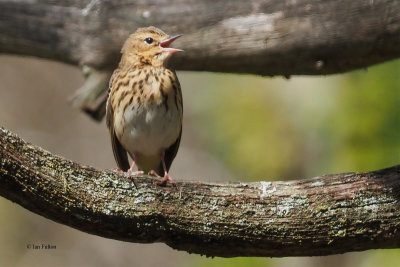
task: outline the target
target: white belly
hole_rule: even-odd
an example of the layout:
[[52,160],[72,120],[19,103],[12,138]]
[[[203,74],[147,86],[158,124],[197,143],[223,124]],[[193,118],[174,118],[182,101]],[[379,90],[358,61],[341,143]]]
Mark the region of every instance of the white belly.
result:
[[173,108],[169,108],[167,113],[164,106],[155,105],[145,109],[141,108],[132,110],[133,106],[129,106],[126,111],[124,119],[124,130],[119,138],[122,145],[131,155],[158,156],[176,141],[180,132],[181,124],[180,115],[177,110]]

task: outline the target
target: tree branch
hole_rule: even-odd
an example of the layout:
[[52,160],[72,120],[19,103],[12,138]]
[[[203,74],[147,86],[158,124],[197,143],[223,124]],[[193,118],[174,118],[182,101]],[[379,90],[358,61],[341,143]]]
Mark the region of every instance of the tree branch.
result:
[[369,1],[361,0],[325,0],[270,1],[254,0],[244,1],[236,0],[226,1],[222,0],[204,1],[182,0],[172,2],[159,0],[149,1],[118,0],[108,1],[91,0],[81,1],[76,0],[52,1],[48,0],[34,1],[25,0],[15,1],[0,0],[0,53],[10,53],[43,57],[65,62],[90,68],[87,81],[73,97],[73,103],[98,121],[104,117],[107,82],[120,57],[120,49],[126,37],[138,27],[154,25],[169,33],[184,33],[185,37],[176,42],[177,47],[184,49],[185,53],[174,56],[171,63],[175,69],[201,71],[247,73],[265,75],[281,75],[286,76],[304,74],[325,74],[340,73],[368,66],[400,57],[400,1],[392,0]]
[[120,58],[119,51],[125,39],[138,27],[154,25],[169,33],[182,33],[186,36],[175,43],[186,51],[175,58],[173,64],[180,70],[246,73],[267,75],[320,74],[340,73],[400,57],[400,2],[395,0],[366,1],[362,0],[337,0],[333,1],[307,0],[288,1],[274,0],[269,1],[255,0],[244,1],[236,0],[227,2],[223,0],[203,1],[184,0],[174,1],[140,1],[126,0],[104,1],[92,0],[80,1],[76,0],[52,1],[48,0],[34,1],[25,0],[15,1],[0,0],[0,52],[45,57],[74,64],[87,65],[97,69],[113,69]]
[[[363,173],[352,173],[329,175],[301,181],[277,182],[237,183],[222,184],[195,182],[178,182],[177,187],[172,186],[162,187],[156,185],[154,178],[147,176],[130,177],[110,171],[102,171],[64,159],[25,142],[2,127],[0,133],[0,195],[42,216],[86,232],[109,238],[139,243],[163,242],[175,249],[212,256],[232,257],[237,256],[268,256],[272,257],[325,255],[379,248],[400,248],[400,190],[400,165],[379,171]],[[136,189],[132,180],[138,185]]]

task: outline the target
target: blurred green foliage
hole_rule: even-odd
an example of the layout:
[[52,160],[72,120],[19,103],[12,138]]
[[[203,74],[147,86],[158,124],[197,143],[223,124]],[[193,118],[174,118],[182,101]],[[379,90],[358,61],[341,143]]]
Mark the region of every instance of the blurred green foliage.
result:
[[209,99],[203,125],[207,125],[203,134],[217,154],[233,169],[238,176],[244,179],[253,180],[265,179],[265,177],[274,177],[278,175],[290,175],[290,170],[286,165],[291,159],[296,166],[296,153],[298,149],[299,140],[296,136],[295,130],[282,106],[278,101],[271,90],[264,90],[269,86],[265,83],[266,79],[252,76],[219,75],[214,84],[212,91],[212,95]]
[[199,128],[203,141],[203,145],[221,158],[240,180],[296,179],[307,176],[335,172],[372,170],[396,164],[400,158],[400,61],[394,61],[347,74],[324,77],[298,77],[287,80],[280,78],[267,78],[252,76],[220,74],[212,76],[207,83],[202,83],[203,88],[195,93],[195,109],[199,114]]
[[329,151],[331,156],[330,163],[341,171],[363,171],[372,170],[398,164],[400,159],[400,61],[393,61],[370,69],[369,71],[357,71],[345,76],[343,80],[342,86],[338,88],[339,92],[336,110],[329,128],[329,138],[333,145],[332,151]]
[[[287,80],[280,78],[267,78],[252,76],[220,74],[213,74],[208,81],[198,81],[197,88],[190,89],[187,97],[194,107],[198,130],[201,134],[203,145],[215,154],[234,172],[239,180],[247,180],[296,179],[329,173],[372,170],[386,167],[400,163],[400,59],[372,67],[367,70],[360,70],[345,74],[323,77],[297,77]],[[212,260],[201,258],[196,266],[268,266],[274,261],[250,258],[226,259],[216,259]],[[360,266],[400,266],[399,250],[383,250],[370,253],[372,262],[360,262]]]
[[384,249],[386,250],[381,250],[369,251],[368,255],[360,265],[360,267],[377,267],[375,266],[384,267],[395,267],[400,266],[400,250],[398,249]]

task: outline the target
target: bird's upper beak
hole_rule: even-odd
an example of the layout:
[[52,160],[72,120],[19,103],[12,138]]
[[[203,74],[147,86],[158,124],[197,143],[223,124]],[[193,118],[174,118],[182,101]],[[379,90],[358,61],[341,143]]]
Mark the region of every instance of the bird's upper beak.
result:
[[165,40],[160,43],[160,47],[164,48],[163,49],[163,51],[171,53],[171,54],[179,52],[183,52],[183,50],[174,48],[170,48],[169,46],[173,41],[182,36],[182,34],[178,34],[178,35],[173,36]]

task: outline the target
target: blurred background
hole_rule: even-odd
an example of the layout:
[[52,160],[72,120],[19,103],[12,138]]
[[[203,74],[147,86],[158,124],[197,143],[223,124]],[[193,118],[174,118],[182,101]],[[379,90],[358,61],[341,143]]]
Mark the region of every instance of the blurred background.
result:
[[[249,75],[177,72],[183,89],[184,105],[184,118],[183,137],[180,150],[172,166],[171,175],[176,179],[186,179],[206,181],[223,181],[234,180],[247,181],[301,179],[331,173],[375,170],[400,163],[400,59],[346,74],[321,77],[272,78]],[[0,197],[0,266],[223,266],[369,266],[400,266],[400,250],[377,250],[324,257],[282,258],[278,259],[264,258],[207,258],[174,250],[163,244],[134,244],[102,238],[84,233],[36,215],[5,199]],[[104,119],[100,124],[78,110],[70,106],[67,99],[83,84],[83,76],[79,68],[55,62],[23,57],[0,56],[0,124],[28,141],[74,161],[99,168],[116,168]],[[57,245],[57,250],[30,250],[26,248],[27,244],[43,244]]]

